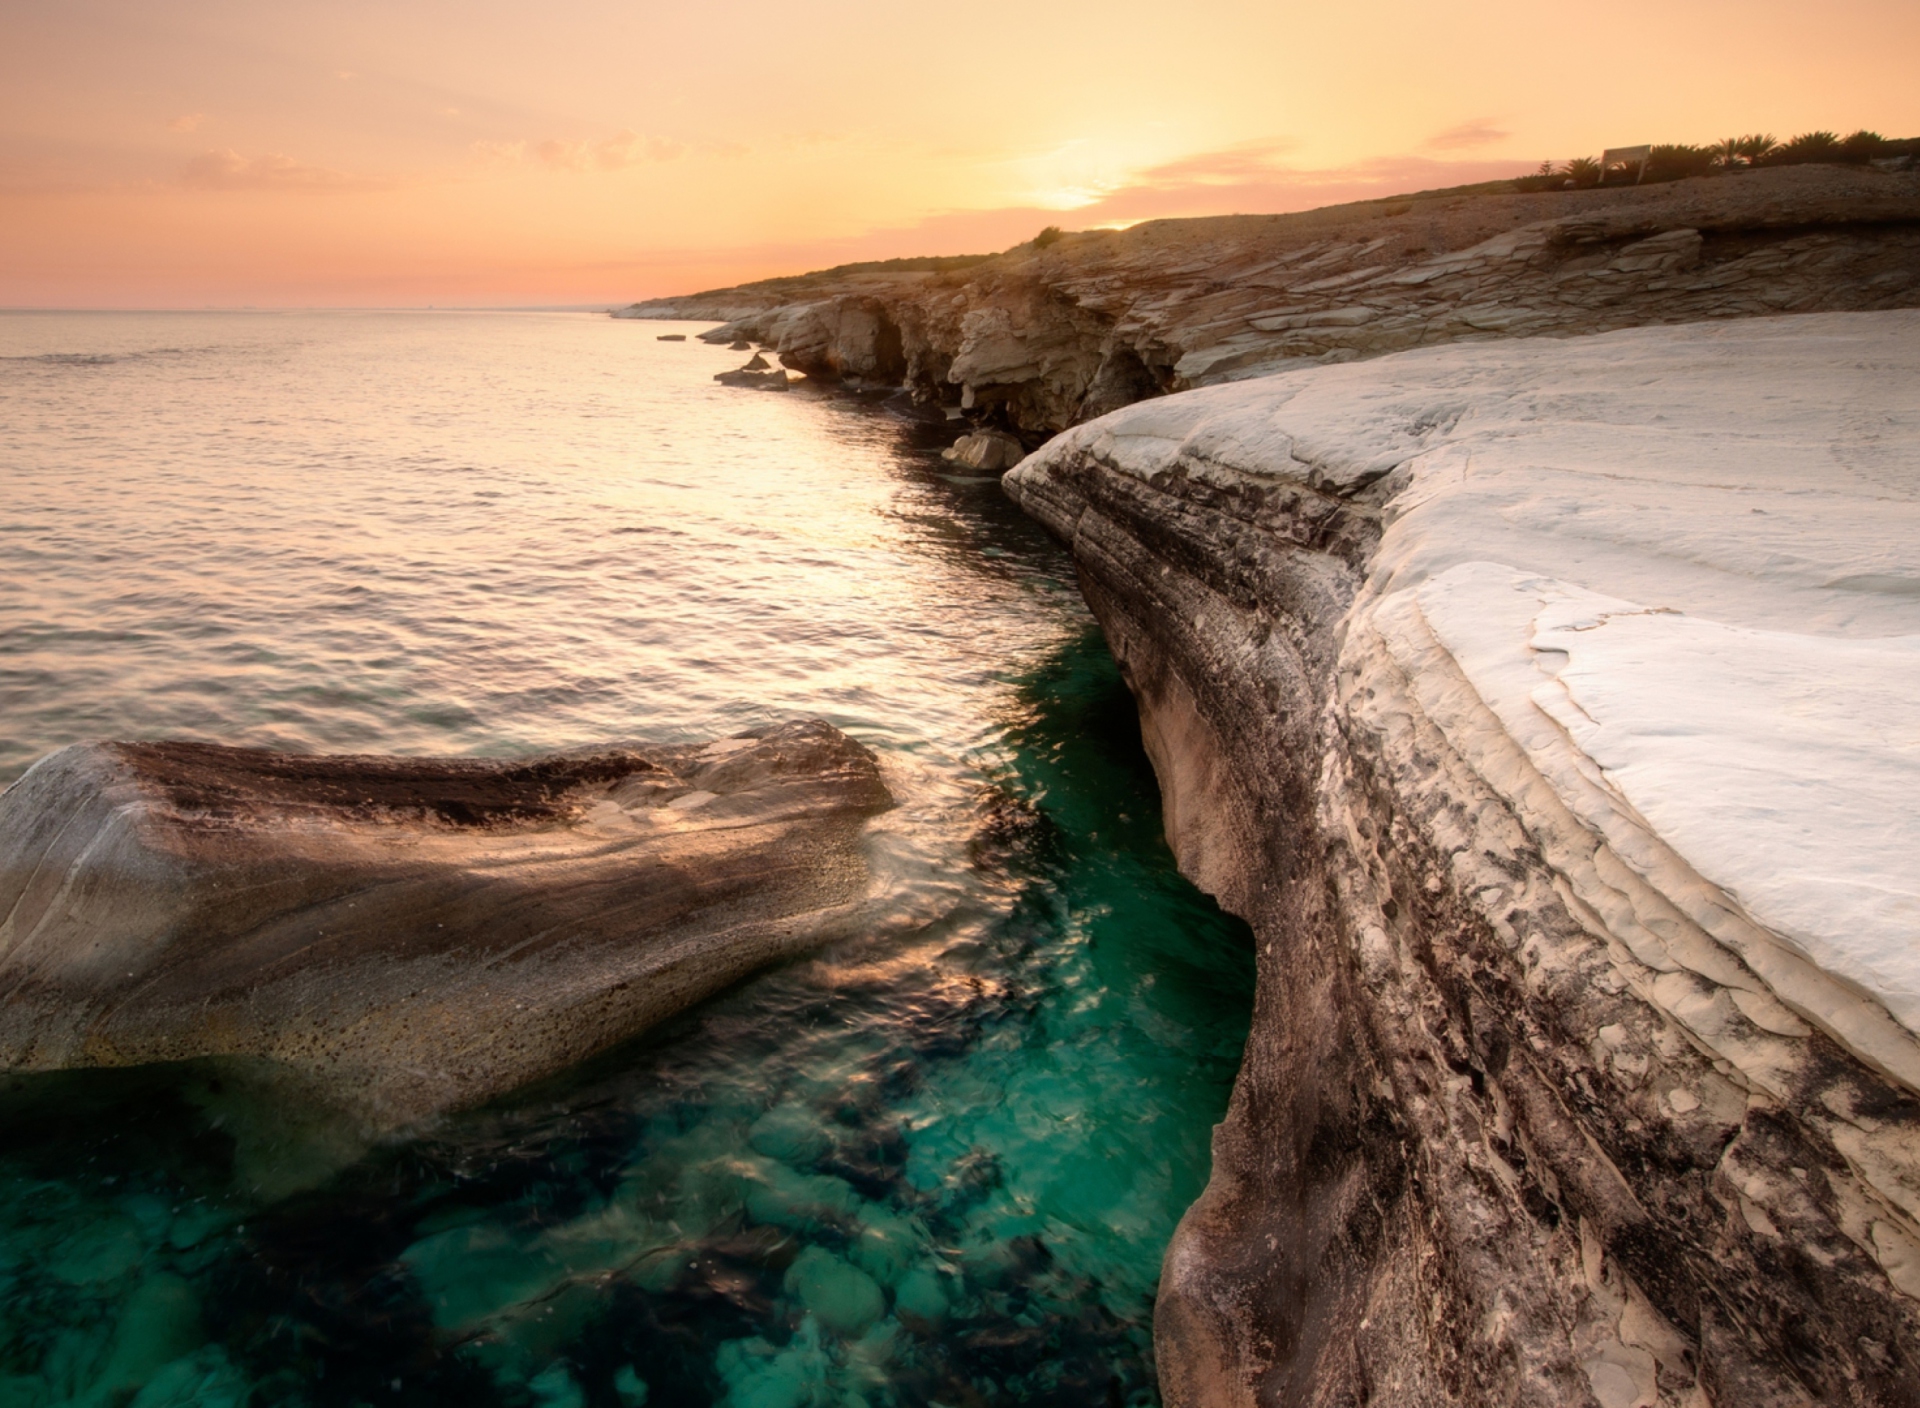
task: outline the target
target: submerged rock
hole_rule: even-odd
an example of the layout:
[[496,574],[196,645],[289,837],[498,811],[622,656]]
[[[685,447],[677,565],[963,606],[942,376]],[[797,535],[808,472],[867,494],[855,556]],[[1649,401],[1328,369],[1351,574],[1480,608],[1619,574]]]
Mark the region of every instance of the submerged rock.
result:
[[687,341],[686,334],[664,334],[658,336],[656,340],[662,341],[679,342]]
[[1920,1403],[1920,748],[1920,312],[1811,315],[1447,347],[1210,388],[1131,407],[1063,434],[1007,476],[1009,493],[1073,547],[1083,587],[1137,700],[1181,869],[1254,926],[1260,961],[1253,1027],[1208,1186],[1167,1249],[1155,1325],[1162,1390],[1172,1408],[1253,1403],[1723,1405]]
[[1016,437],[997,431],[980,431],[962,436],[941,455],[942,461],[988,472],[1000,472],[1013,468],[1025,457],[1026,450]]
[[784,1287],[829,1330],[848,1339],[859,1336],[885,1313],[885,1301],[880,1286],[864,1272],[818,1246],[808,1246],[796,1259],[785,1274]]
[[858,840],[864,819],[891,804],[871,753],[826,723],[801,721],[695,746],[610,748],[515,760],[290,755],[185,742],[77,744],[40,761],[0,797],[0,1064],[17,1071],[128,1065],[214,1056],[265,1058],[319,1096],[381,1128],[475,1103],[559,1070],[631,1036],[765,964],[857,929],[870,879]]

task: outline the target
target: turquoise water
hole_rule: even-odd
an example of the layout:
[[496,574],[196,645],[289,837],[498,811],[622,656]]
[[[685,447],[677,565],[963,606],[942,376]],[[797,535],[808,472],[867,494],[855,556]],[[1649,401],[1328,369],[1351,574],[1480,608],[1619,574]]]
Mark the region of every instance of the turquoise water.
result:
[[827,716],[876,749],[899,803],[870,838],[876,873],[896,902],[870,936],[755,978],[564,1079],[369,1150],[328,1145],[254,1107],[234,1073],[192,1068],[9,1079],[0,1095],[0,1404],[362,1403],[807,1405],[1152,1402],[1151,1297],[1166,1236],[1201,1185],[1248,1021],[1253,966],[1247,935],[1173,872],[1129,699],[1073,587],[1066,557],[981,479],[941,472],[936,433],[890,405],[842,396],[725,391],[706,380],[730,355],[653,339],[659,327],[561,315],[0,317],[0,780],[74,737],[184,734],[307,749],[509,753],[622,736],[690,739],[797,712]]

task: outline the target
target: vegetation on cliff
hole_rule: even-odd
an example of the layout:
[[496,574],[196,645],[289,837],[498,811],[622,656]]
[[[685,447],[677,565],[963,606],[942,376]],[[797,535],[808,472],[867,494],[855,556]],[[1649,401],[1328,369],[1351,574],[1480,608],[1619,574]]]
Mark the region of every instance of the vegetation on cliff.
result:
[[1644,169],[1605,166],[1593,157],[1574,158],[1560,164],[1543,161],[1537,171],[1512,182],[1518,192],[1590,188],[1611,182],[1639,184],[1671,181],[1762,167],[1820,163],[1864,165],[1877,161],[1906,161],[1920,151],[1920,138],[1892,140],[1864,128],[1844,138],[1826,129],[1803,133],[1781,144],[1772,134],[1757,133],[1728,138],[1709,145],[1652,144]]

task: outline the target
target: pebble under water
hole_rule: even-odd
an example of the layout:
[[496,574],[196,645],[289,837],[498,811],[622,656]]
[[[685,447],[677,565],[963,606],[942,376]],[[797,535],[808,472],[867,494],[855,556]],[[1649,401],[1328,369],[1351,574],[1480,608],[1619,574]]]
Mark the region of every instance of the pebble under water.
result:
[[184,735],[313,750],[512,753],[617,737],[696,738],[799,712],[827,717],[876,749],[900,805],[873,826],[874,865],[892,905],[871,935],[752,979],[562,1079],[370,1149],[262,1098],[257,1073],[215,1065],[6,1078],[0,1091],[0,1406],[56,1404],[947,1405],[1152,1403],[1151,1304],[1165,1240],[1200,1188],[1247,1030],[1254,968],[1248,935],[1173,870],[1130,698],[1072,585],[1070,561],[983,478],[943,472],[935,427],[844,394],[731,392],[706,379],[737,359],[695,343],[658,344],[659,326],[562,315],[15,316],[0,318],[0,465],[16,507],[0,527],[0,782],[75,737]]

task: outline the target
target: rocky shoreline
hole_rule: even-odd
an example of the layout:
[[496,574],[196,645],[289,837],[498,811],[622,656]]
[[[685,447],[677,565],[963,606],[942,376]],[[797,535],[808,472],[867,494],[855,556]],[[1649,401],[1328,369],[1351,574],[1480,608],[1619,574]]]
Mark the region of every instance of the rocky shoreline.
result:
[[1035,447],[1048,435],[1145,397],[1273,372],[1460,340],[1589,333],[1620,327],[1779,313],[1908,307],[1920,302],[1920,173],[1837,166],[1765,168],[1653,186],[1550,192],[1443,192],[1286,215],[1155,221],[1128,229],[1067,235],[959,267],[818,274],[634,305],[616,316],[718,320],[710,341],[752,340],[778,353],[784,365],[816,379],[905,388],[920,402],[949,407],[979,426],[1011,430]]
[[[629,315],[715,319],[815,379],[897,386],[969,423],[950,460],[998,465],[1012,437],[1041,448],[1005,478],[1009,493],[1073,549],[1082,587],[1135,694],[1180,868],[1254,926],[1261,952],[1253,1031],[1208,1188],[1168,1249],[1156,1325],[1162,1390],[1171,1406],[1266,1404],[1920,1404],[1920,979],[1907,958],[1920,912],[1902,860],[1920,840],[1900,761],[1882,750],[1837,799],[1780,760],[1905,733],[1869,704],[1813,740],[1792,730],[1822,699],[1901,695],[1911,665],[1885,638],[1918,638],[1920,443],[1910,417],[1920,323],[1896,310],[1920,306],[1920,175],[1799,166],[1629,190],[1422,196],[1288,216],[1164,222],[1028,245],[957,271],[821,275],[634,307]],[[1658,741],[1682,715],[1694,735],[1662,752]]]
[[1007,477],[1008,492],[1072,547],[1085,593],[1137,698],[1181,868],[1254,926],[1260,958],[1254,1025],[1231,1111],[1216,1133],[1213,1180],[1168,1249],[1157,1322],[1161,1384],[1169,1404],[1905,1404],[1920,1401],[1920,985],[1911,950],[1920,898],[1905,862],[1920,832],[1903,760],[1920,729],[1908,706],[1920,633],[1920,427],[1912,418],[1920,314],[1884,313],[1771,319],[1446,348],[1224,386],[1130,407],[1060,436]]

